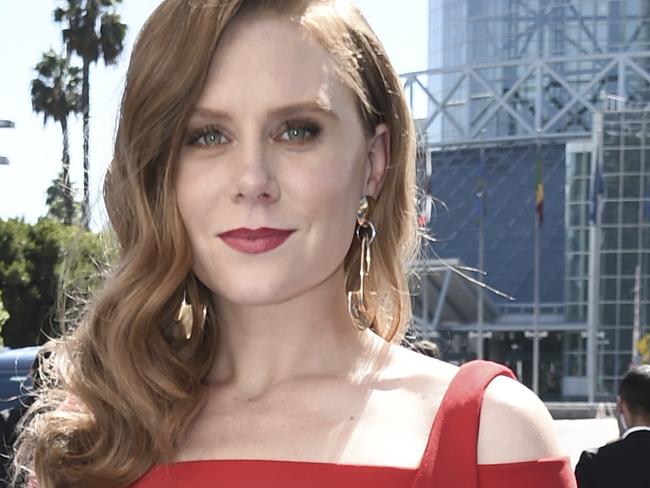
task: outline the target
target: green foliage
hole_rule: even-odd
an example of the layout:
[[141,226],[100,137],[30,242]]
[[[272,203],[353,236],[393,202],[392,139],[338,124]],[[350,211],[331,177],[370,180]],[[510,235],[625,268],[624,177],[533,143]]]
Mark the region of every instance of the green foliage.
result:
[[2,299],[2,294],[0,291],[0,331],[1,329],[4,324],[9,318],[9,313],[5,310]]
[[[63,170],[46,191],[46,204],[48,208],[47,217],[56,219],[67,224],[71,223],[80,225],[81,219],[81,204],[73,199],[76,192],[73,184],[69,181],[66,192],[65,176]],[[69,219],[68,208],[68,204],[67,198],[72,198],[73,211]]]
[[7,347],[20,347],[44,343],[50,337],[56,336],[66,320],[66,312],[70,304],[70,297],[85,299],[99,284],[106,257],[100,236],[75,226],[67,226],[52,218],[41,218],[35,225],[28,224],[20,219],[0,220],[0,288],[9,317],[2,329],[2,337]]

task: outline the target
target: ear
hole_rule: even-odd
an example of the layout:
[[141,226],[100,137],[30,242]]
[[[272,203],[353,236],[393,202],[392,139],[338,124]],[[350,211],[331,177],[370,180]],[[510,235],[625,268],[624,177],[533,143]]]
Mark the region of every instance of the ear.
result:
[[618,408],[621,413],[625,418],[626,422],[629,418],[629,414],[630,414],[628,405],[627,404],[620,396],[617,396],[617,403]]
[[622,412],[626,414],[630,412],[630,408],[628,407],[627,402],[620,397],[617,398],[619,398],[618,402]]
[[364,195],[368,195],[376,198],[380,192],[384,182],[384,178],[390,162],[390,128],[385,124],[379,124],[375,129],[374,134],[369,142],[364,187]]

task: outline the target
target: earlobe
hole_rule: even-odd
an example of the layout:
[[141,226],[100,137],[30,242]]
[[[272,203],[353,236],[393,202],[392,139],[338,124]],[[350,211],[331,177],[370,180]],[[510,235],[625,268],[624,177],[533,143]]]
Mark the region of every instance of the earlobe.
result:
[[377,197],[383,185],[385,176],[390,160],[390,128],[385,124],[379,124],[376,128],[369,145],[364,194]]

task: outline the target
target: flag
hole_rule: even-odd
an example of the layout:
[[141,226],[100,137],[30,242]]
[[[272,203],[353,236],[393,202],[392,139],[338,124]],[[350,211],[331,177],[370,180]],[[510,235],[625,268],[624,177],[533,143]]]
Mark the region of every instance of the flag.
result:
[[544,211],[544,194],[543,171],[543,162],[540,151],[538,150],[536,166],[536,175],[535,198],[536,211],[537,221],[540,226],[543,223]]
[[433,197],[428,193],[423,196],[423,201],[420,206],[421,206],[418,216],[418,226],[421,228],[427,227],[431,219],[433,203]]
[[591,225],[596,225],[598,218],[598,214],[600,211],[600,199],[604,192],[604,184],[598,155],[597,154],[594,163],[595,167],[591,184],[591,199],[589,220]]
[[482,153],[479,160],[479,169],[477,182],[476,201],[477,220],[480,226],[483,223],[486,215],[485,195],[486,187],[486,161]]

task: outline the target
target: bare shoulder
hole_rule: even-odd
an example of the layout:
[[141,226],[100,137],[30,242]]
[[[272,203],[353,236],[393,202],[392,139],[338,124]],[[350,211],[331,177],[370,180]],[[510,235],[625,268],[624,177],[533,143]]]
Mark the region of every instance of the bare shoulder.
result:
[[531,391],[520,383],[507,377],[496,377],[486,389],[481,411],[478,446],[478,464],[495,464],[521,462],[551,457],[561,456],[562,452],[556,433],[552,417],[541,400]]
[[424,439],[428,438],[431,427],[450,384],[459,368],[452,364],[426,356],[398,345],[391,345],[390,359],[382,374],[383,389],[390,388],[396,395],[402,405],[406,406],[402,411],[409,411],[409,416],[414,423],[422,432]]
[[[493,380],[486,389],[481,410],[478,446],[478,464],[496,464],[520,462],[559,456],[563,455],[555,430],[552,417],[541,400],[531,391],[516,380],[501,376]],[[446,362],[431,358],[399,346],[392,346],[390,372],[402,379],[405,391],[417,396],[423,417],[429,422],[434,418],[449,386],[459,368]]]

